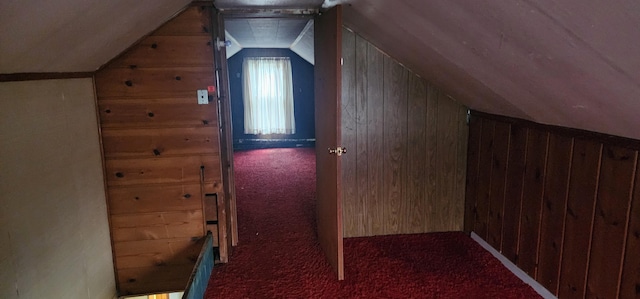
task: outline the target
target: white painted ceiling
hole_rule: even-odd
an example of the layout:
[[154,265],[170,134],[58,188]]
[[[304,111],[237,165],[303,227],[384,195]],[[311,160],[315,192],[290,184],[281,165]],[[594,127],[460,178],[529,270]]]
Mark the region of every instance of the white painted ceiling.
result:
[[[640,139],[640,83],[640,2],[636,0],[515,0],[511,1],[495,0],[476,1],[460,0],[400,0],[394,1],[348,0],[311,0],[215,0],[214,4],[223,10],[298,9],[317,9],[343,3],[345,24],[418,74],[446,91],[459,101],[476,110],[530,119],[539,122],[589,130]],[[112,0],[108,1],[86,0],[47,1],[43,0],[2,0],[0,4],[0,73],[41,72],[83,72],[95,70],[164,22],[188,4],[188,0]],[[284,36],[273,39],[283,43]]]
[[314,63],[313,54],[313,20],[309,17],[270,17],[268,18],[226,18],[225,22],[226,38],[232,42],[232,46],[227,51],[227,57],[231,57],[236,53],[243,48],[288,48],[299,54],[303,58],[312,64]]

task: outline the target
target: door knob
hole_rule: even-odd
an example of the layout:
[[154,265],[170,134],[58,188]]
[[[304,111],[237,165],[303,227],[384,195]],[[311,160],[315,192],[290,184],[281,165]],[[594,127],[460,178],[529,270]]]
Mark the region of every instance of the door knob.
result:
[[341,156],[342,154],[346,154],[347,152],[347,148],[339,147],[338,147],[334,149],[330,148],[328,148],[329,155],[330,154],[336,154],[337,156]]

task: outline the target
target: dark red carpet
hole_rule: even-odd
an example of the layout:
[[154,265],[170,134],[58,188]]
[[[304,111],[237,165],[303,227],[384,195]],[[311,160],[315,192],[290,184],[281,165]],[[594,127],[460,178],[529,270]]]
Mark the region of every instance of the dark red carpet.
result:
[[539,298],[536,293],[512,274],[464,233],[444,233],[386,236],[345,239],[345,281],[337,281],[315,239],[315,162],[314,149],[300,149],[270,149],[239,152],[235,154],[237,199],[240,244],[235,248],[228,264],[215,266],[204,298]]

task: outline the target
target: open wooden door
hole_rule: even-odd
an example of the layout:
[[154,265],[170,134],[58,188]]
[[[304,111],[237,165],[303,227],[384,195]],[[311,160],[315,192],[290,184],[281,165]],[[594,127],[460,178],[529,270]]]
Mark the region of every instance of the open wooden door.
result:
[[[336,272],[339,280],[344,280],[343,243],[341,186],[340,146],[341,138],[341,92],[342,6],[336,6],[315,18],[315,116],[316,138],[317,214],[317,231],[320,244],[329,262]],[[330,150],[335,150],[331,154]]]

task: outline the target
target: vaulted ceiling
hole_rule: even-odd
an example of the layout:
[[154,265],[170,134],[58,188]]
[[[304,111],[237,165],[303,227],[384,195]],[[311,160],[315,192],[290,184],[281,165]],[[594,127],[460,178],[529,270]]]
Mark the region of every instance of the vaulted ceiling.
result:
[[584,129],[629,137],[640,138],[640,118],[636,115],[640,110],[640,3],[634,0],[605,1],[597,0],[530,0],[508,1],[495,0],[477,1],[422,1],[418,0],[384,1],[347,0],[338,2],[346,3],[344,18],[349,27],[360,33],[419,74],[450,92],[454,97],[470,107],[478,110],[530,119],[539,122]]
[[226,39],[232,42],[227,48],[227,57],[231,57],[236,53],[243,48],[287,48],[292,50],[312,64],[314,64],[313,33],[314,28],[312,16],[298,17],[267,17],[257,18],[237,17],[225,19]]
[[[214,5],[225,10],[295,9],[312,10],[344,3],[344,23],[415,72],[446,91],[459,101],[476,110],[529,119],[543,123],[567,126],[640,139],[640,118],[635,115],[640,109],[640,2],[633,0],[516,0],[512,1],[416,0],[381,1],[359,0],[215,0]],[[149,0],[127,1],[70,0],[53,2],[41,0],[4,0],[0,5],[0,73],[37,72],[82,72],[95,70],[172,16],[190,2],[186,0]]]

